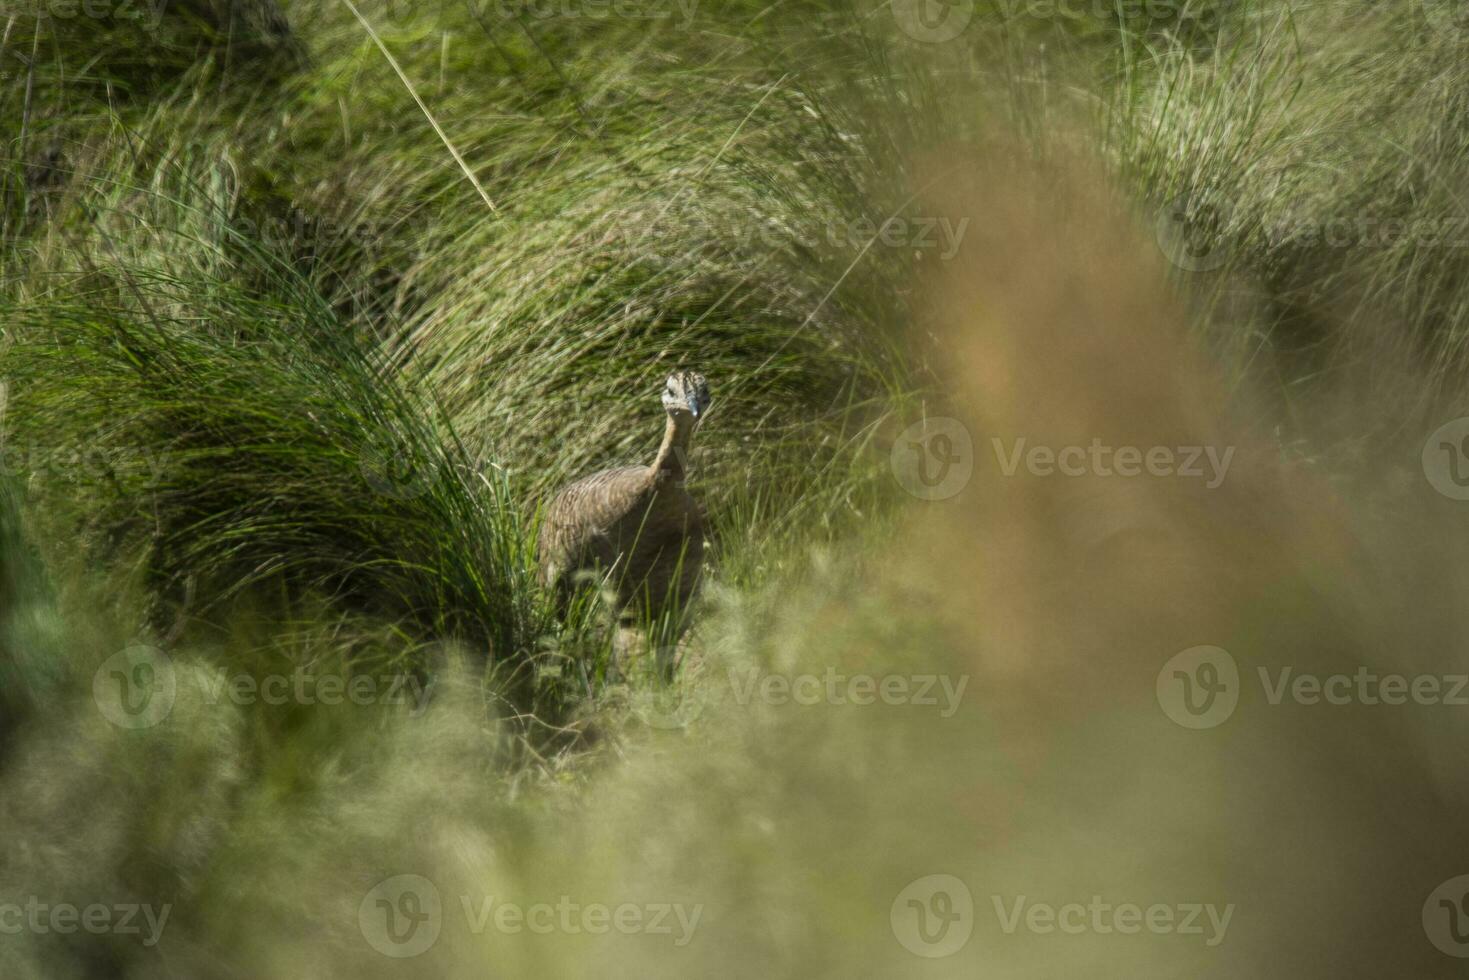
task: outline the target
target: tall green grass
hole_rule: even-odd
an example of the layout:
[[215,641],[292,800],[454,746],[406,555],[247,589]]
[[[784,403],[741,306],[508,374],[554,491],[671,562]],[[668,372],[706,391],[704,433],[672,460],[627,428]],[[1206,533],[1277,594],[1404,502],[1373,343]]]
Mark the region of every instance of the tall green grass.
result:
[[[91,132],[61,144],[63,182],[44,196],[49,218],[15,245],[17,324],[38,323],[38,350],[59,348],[43,330],[61,301],[118,311],[156,345],[198,344],[182,361],[208,364],[209,384],[235,390],[267,417],[247,425],[303,427],[314,397],[351,405],[337,429],[312,435],[336,447],[340,487],[353,449],[396,438],[373,428],[415,424],[451,447],[459,461],[429,460],[428,469],[478,468],[519,497],[518,544],[494,543],[461,515],[435,514],[414,529],[427,540],[449,526],[506,557],[523,551],[532,504],[560,482],[594,468],[649,455],[659,434],[656,382],[677,364],[696,364],[716,381],[717,412],[696,453],[701,485],[723,539],[769,541],[775,554],[795,535],[829,536],[880,508],[867,455],[875,429],[919,383],[905,360],[909,258],[854,232],[881,212],[880,169],[862,147],[880,136],[816,80],[784,79],[754,60],[768,38],[711,66],[659,68],[638,51],[582,67],[555,57],[571,41],[486,31],[466,11],[431,11],[441,45],[383,30],[446,132],[465,151],[498,210],[490,213],[375,48],[335,6],[300,13],[321,31],[308,69],[252,83],[213,56],[193,70],[192,87],[164,88],[149,106],[103,113]],[[198,408],[204,451],[228,452],[252,487],[231,488],[225,513],[197,467],[169,488],[169,496],[205,522],[174,564],[195,571],[200,556],[222,542],[260,571],[299,563],[299,535],[335,537],[343,522],[377,526],[376,516],[318,485],[310,509],[287,502],[276,460],[238,455],[218,435],[236,426],[227,398],[218,408]],[[130,354],[106,378],[54,371],[21,393],[54,384],[91,395],[116,384],[152,389],[155,382]],[[48,413],[46,431],[80,443],[96,438],[83,413]],[[405,601],[409,607],[453,605],[450,616],[485,617],[439,585]],[[471,80],[498,76],[499,105],[487,114]],[[111,349],[115,323],[78,325],[100,351]],[[312,558],[330,580],[330,564],[377,558],[369,549]],[[391,424],[376,406],[383,386],[406,392]],[[296,334],[323,339],[309,361],[290,357]],[[441,552],[428,562],[483,566],[485,555]],[[525,649],[515,627],[492,625],[501,648]],[[189,390],[206,382],[189,367],[168,382]],[[657,106],[666,119],[653,133],[634,124]],[[438,421],[404,422],[408,402]],[[342,87],[353,78],[362,96],[349,102]],[[446,82],[431,92],[429,66]]]
[[[932,202],[956,184],[1025,188],[1034,174],[1098,170],[1144,229],[1180,208],[1213,255],[1206,270],[1164,265],[1177,309],[1152,295],[1128,313],[1181,319],[1209,348],[1244,433],[1333,486],[1358,486],[1362,538],[1390,585],[1374,615],[1389,620],[1405,580],[1459,581],[1452,556],[1405,554],[1392,536],[1447,542],[1402,519],[1403,436],[1462,398],[1465,248],[1419,235],[1327,240],[1336,221],[1455,221],[1465,177],[1463,39],[1418,5],[1243,0],[1041,17],[1034,6],[981,2],[959,40],[927,45],[904,34],[888,3],[728,2],[652,19],[518,15],[475,3],[359,3],[372,34],[343,2],[171,4],[156,20],[13,15],[0,38],[4,142],[0,308],[5,493],[0,506],[0,821],[16,844],[0,858],[0,898],[173,902],[165,958],[120,937],[0,936],[0,973],[19,976],[402,975],[364,944],[356,904],[383,877],[425,873],[446,893],[706,903],[705,942],[684,953],[637,939],[450,934],[425,962],[444,975],[910,972],[919,963],[891,941],[886,903],[911,879],[950,867],[1014,884],[1259,885],[1204,861],[1185,875],[1133,840],[1094,866],[1087,856],[1156,819],[1183,852],[1191,820],[1224,834],[1218,812],[1263,830],[1191,769],[1185,806],[1154,805],[1192,749],[1148,727],[1151,688],[1127,686],[1155,651],[1104,647],[1144,616],[1109,589],[1135,575],[1170,596],[1194,580],[1236,597],[1201,547],[1164,573],[1087,553],[1113,609],[1073,582],[1062,559],[1032,607],[1022,597],[1096,502],[1059,501],[1043,521],[938,509],[919,520],[889,470],[897,433],[918,418],[953,414],[988,425],[1002,404],[1033,420],[1127,387],[1077,371],[1120,331],[1108,271],[1156,270],[1160,240],[1118,234],[1126,258],[1072,248],[1087,218],[1038,207],[1010,255],[993,238],[1018,232],[1002,206],[977,216],[955,253],[881,233],[886,220],[945,217]],[[671,683],[625,647],[592,588],[562,617],[534,580],[538,505],[559,483],[605,465],[650,459],[661,432],[658,382],[680,365],[708,375],[716,405],[698,435],[691,488],[712,516],[706,587]],[[831,669],[982,676],[987,688],[955,718],[741,703],[731,692],[751,676]],[[1056,387],[988,388],[954,367],[966,345],[1055,328],[1003,321],[1016,308],[1092,315],[1098,331],[1054,352]],[[142,643],[165,652],[178,700],[160,725],[130,732],[101,718],[92,684],[111,656]],[[300,671],[314,678],[398,678],[423,695],[409,705],[235,704],[227,684]],[[1259,573],[1283,597],[1239,629],[1316,629],[1348,588],[1304,548]],[[978,243],[1036,277],[992,287],[954,322],[934,304]],[[1091,941],[1049,959],[1011,945],[929,965],[961,972],[988,961],[1036,976],[1095,965]],[[1221,778],[1252,779],[1269,767],[1264,737],[1208,759]],[[1122,972],[1202,968],[1189,954],[1134,946]],[[1086,662],[1016,659],[1034,634],[1100,655]],[[1085,718],[1065,713],[1063,665],[1094,684]],[[1365,816],[1326,839],[1364,848],[1382,826]],[[1267,528],[1288,492],[1237,506]],[[1327,795],[1345,790],[1302,762],[1287,770]],[[1231,967],[1270,969],[1265,944],[1254,944]],[[1322,755],[1350,772],[1351,731]],[[1445,599],[1425,637],[1451,635],[1451,602]],[[1410,757],[1414,738],[1395,729],[1383,742]],[[974,554],[983,539],[1035,547]],[[1033,859],[1054,849],[1084,875]],[[1018,600],[991,582],[1013,569]]]

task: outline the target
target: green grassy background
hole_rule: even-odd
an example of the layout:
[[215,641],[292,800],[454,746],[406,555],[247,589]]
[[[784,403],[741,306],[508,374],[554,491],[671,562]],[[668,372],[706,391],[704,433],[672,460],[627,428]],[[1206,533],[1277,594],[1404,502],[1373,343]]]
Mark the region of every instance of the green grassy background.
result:
[[[1154,742],[1150,681],[1056,726],[1049,768],[1005,731],[1015,692],[1055,681],[975,667],[1010,634],[1003,603],[965,605],[970,558],[1000,568],[1027,556],[984,552],[935,568],[928,508],[904,495],[889,468],[899,431],[926,415],[997,418],[982,372],[956,373],[955,350],[986,329],[948,319],[934,301],[1005,230],[1053,270],[1058,305],[1085,312],[1116,282],[1099,256],[1073,246],[1066,214],[1046,228],[974,214],[956,253],[879,234],[886,220],[940,218],[945,189],[974,182],[1032,201],[1031,174],[1089,174],[1109,190],[1153,294],[1205,348],[1229,423],[1341,494],[1382,588],[1373,623],[1411,619],[1416,640],[1456,635],[1457,529],[1452,513],[1402,507],[1424,434],[1462,407],[1469,237],[1462,197],[1469,180],[1469,30],[1433,2],[1235,0],[1143,5],[975,3],[967,30],[943,44],[915,41],[891,6],[863,0],[638,4],[639,18],[596,4],[375,3],[191,0],[86,14],[23,4],[6,15],[0,53],[4,499],[0,650],[0,899],[172,903],[175,914],[158,949],[124,936],[0,935],[4,976],[946,975],[1049,976],[1105,958],[1138,975],[1293,975],[1355,961],[1317,920],[1298,961],[1272,952],[1294,928],[1281,911],[1219,958],[1180,943],[974,943],[953,960],[922,961],[894,942],[887,906],[908,880],[951,868],[1038,891],[1065,879],[1065,858],[1110,849],[1076,887],[1129,884],[1159,898],[1296,893],[1237,873],[1224,857],[1173,865],[1130,834],[1150,818],[1180,851],[1191,825],[1269,836],[1198,774],[1166,787],[1186,748]],[[682,364],[710,377],[716,406],[699,435],[693,487],[714,521],[708,588],[671,692],[645,670],[618,681],[595,595],[561,622],[533,580],[537,504],[561,482],[599,467],[650,457],[661,434],[658,382]],[[402,872],[429,876],[446,896],[704,903],[704,923],[687,948],[652,937],[470,934],[451,926],[425,960],[393,961],[364,942],[357,905],[375,882]],[[730,705],[727,671],[981,673],[995,687],[942,726],[916,711]],[[237,705],[208,695],[224,678],[303,671],[319,676],[410,678],[424,705]],[[136,642],[167,652],[179,695],[165,722],[138,732],[108,724],[91,695],[98,665]],[[1305,631],[1320,614],[1314,572],[1242,633]],[[1153,231],[1181,208],[1210,251],[1205,272],[1163,263]],[[1111,738],[1119,780],[1133,759],[1145,775],[1109,799],[1084,751]],[[1263,784],[1253,740],[1205,774]],[[1321,843],[1358,846],[1400,830],[1342,818]],[[1413,759],[1427,738],[1347,732]],[[1251,515],[1297,492],[1265,483]],[[1335,925],[1349,934],[1377,913],[1355,905]],[[697,706],[691,725],[668,724],[668,703]],[[1302,865],[1325,889],[1360,881]],[[1431,581],[1432,616],[1407,608]],[[1078,799],[1097,807],[1093,824],[1066,813]]]

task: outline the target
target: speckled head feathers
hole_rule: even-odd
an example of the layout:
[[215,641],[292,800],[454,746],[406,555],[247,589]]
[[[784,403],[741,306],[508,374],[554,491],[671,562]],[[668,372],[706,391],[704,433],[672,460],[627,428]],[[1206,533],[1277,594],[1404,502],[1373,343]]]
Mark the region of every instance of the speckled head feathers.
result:
[[668,378],[662,396],[663,407],[670,413],[689,412],[697,422],[707,411],[711,402],[708,383],[703,375],[694,371],[677,371]]

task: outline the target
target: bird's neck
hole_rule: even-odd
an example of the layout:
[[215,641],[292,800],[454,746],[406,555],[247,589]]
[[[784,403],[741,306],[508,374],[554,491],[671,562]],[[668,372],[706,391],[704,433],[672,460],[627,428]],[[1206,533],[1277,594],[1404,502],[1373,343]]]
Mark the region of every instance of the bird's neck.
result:
[[662,478],[670,477],[681,480],[686,474],[688,455],[694,427],[693,417],[681,412],[668,414],[664,437],[653,466],[655,476]]

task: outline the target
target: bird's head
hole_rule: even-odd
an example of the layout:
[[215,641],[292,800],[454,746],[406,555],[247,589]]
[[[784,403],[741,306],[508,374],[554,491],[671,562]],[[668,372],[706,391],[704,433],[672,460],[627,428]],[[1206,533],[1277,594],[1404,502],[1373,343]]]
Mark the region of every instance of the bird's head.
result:
[[682,414],[689,416],[695,424],[707,413],[711,403],[708,382],[702,374],[692,371],[678,371],[669,376],[662,394],[662,403],[668,414],[676,419]]

